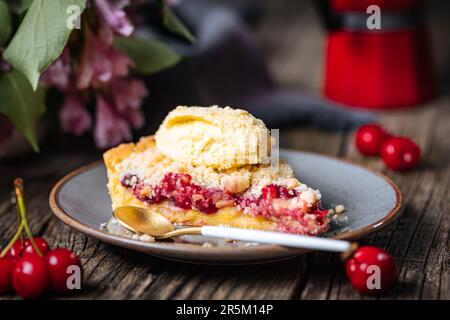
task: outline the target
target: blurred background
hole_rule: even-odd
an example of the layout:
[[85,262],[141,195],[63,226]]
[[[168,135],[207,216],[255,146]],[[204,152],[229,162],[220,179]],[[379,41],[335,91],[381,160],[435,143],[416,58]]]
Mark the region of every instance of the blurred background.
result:
[[[143,95],[142,110],[145,116],[145,124],[133,132],[133,139],[153,133],[169,110],[178,105],[228,105],[245,108],[264,120],[269,127],[285,129],[303,127],[310,127],[333,132],[346,132],[365,122],[375,122],[380,113],[373,114],[358,108],[351,108],[345,99],[324,97],[326,78],[326,58],[340,53],[326,52],[330,34],[319,8],[326,6],[327,1],[257,0],[227,1],[181,0],[168,2],[181,20],[197,39],[194,44],[179,37],[174,37],[151,27],[152,14],[144,15],[135,20],[136,27],[135,34],[146,38],[163,40],[183,58],[172,67],[160,72],[138,76],[145,80],[147,90]],[[420,6],[421,1],[396,1],[400,8],[419,5],[420,11],[424,13],[425,20],[420,20],[428,27],[431,36],[430,41],[412,40],[406,50],[411,52],[413,69],[417,67],[417,71],[404,79],[416,78],[408,90],[390,89],[400,93],[409,90],[416,96],[399,106],[406,111],[394,111],[408,113],[411,106],[421,106],[447,93],[450,88],[450,62],[449,21],[446,15],[450,6],[448,2],[426,1],[424,12]],[[99,145],[98,139],[94,142],[90,131],[72,136],[63,123],[59,110],[65,94],[51,92],[47,98],[47,109],[44,119],[44,125],[40,125],[39,135],[43,148],[58,148],[77,147],[95,151],[95,143],[102,149],[116,145],[119,140],[131,140],[130,136]],[[388,82],[395,75],[395,66],[383,65],[383,61],[398,61],[402,53],[396,52],[403,46],[384,48],[382,42],[377,50],[377,57],[384,56],[373,64],[367,56],[368,66],[386,73],[380,78]],[[342,70],[333,66],[329,78],[337,88],[349,78],[350,97],[357,96],[359,91],[372,86],[363,84],[358,88],[353,87],[360,82],[356,76],[352,79],[349,69],[344,64],[352,61],[343,61]],[[6,146],[5,158],[23,153],[21,148],[27,149],[26,143],[18,139]],[[370,106],[369,110],[392,108],[388,101],[384,107],[382,101],[379,107]],[[351,7],[352,1],[337,1],[337,5]],[[96,105],[87,107],[94,118]],[[373,91],[379,92],[384,90],[375,85]],[[336,47],[347,47],[345,40]],[[403,11],[397,8],[402,16],[411,9]],[[361,65],[355,64],[355,70],[362,70]],[[153,1],[135,1],[141,3],[153,3]],[[386,1],[374,1],[386,6]],[[373,102],[373,98],[367,97],[367,103]],[[364,64],[364,53],[359,54]],[[421,96],[421,90],[430,91]],[[333,64],[340,65],[337,57]],[[357,45],[351,50],[360,50]],[[431,48],[424,48],[430,42]]]
[[[264,1],[254,1],[261,4],[268,19],[252,28],[257,40],[260,44],[271,73],[280,84],[297,88],[316,94],[321,94],[322,73],[316,70],[322,70],[323,57],[326,32],[321,24],[312,1],[293,1],[287,0],[275,1],[268,0]],[[450,22],[447,16],[450,8],[450,3],[436,0],[426,1],[426,10],[424,11],[431,34],[432,50],[440,86],[440,92],[448,92],[450,88]]]
[[[311,116],[310,111],[298,113],[292,110],[314,110],[315,107],[332,105],[333,101],[319,102],[315,99],[323,97],[327,32],[315,2],[311,1],[275,0],[204,1],[200,0],[179,1],[176,7],[181,18],[197,37],[198,42],[193,49],[174,44],[185,57],[176,67],[147,78],[149,93],[144,105],[147,121],[145,128],[137,133],[138,136],[153,133],[167,112],[176,105],[206,105],[217,104],[248,108],[272,127],[288,128],[306,126],[319,129],[346,130],[360,124],[364,119],[353,120],[358,111],[351,111],[340,120],[340,116],[331,111]],[[450,91],[450,28],[448,16],[450,2],[435,1],[426,1],[424,13],[431,37],[431,52],[438,82],[436,98]],[[298,93],[301,97],[274,97],[274,101],[251,98],[278,89]],[[280,104],[288,104],[286,118],[280,116]],[[270,109],[274,109],[276,114],[272,113]]]

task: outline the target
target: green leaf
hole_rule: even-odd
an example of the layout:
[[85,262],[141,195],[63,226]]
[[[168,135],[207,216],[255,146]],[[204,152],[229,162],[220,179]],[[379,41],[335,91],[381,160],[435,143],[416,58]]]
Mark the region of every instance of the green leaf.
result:
[[33,1],[34,0],[21,0],[20,5],[20,13],[22,13],[26,11],[31,5]]
[[85,8],[86,0],[33,0],[13,38],[4,53],[4,59],[24,74],[32,86],[35,91],[37,87],[40,75],[44,70],[60,56],[67,42],[72,31],[67,25],[74,13],[74,12],[67,9],[71,6],[78,6],[80,14]]
[[186,39],[192,43],[195,43],[196,41],[195,37],[193,35],[180,19],[179,19],[171,9],[169,5],[164,0],[162,1],[163,19],[163,23],[166,28],[173,32],[182,36]]
[[137,38],[131,38],[117,37],[115,41],[115,46],[120,50],[125,53],[133,60],[138,71],[144,74],[149,74],[156,73],[173,66],[179,62],[181,58],[177,53],[173,51],[163,42],[156,40]]
[[28,140],[35,151],[39,151],[36,136],[36,125],[39,118],[45,111],[44,95],[44,91],[40,89],[34,91],[25,77],[18,71],[13,69],[11,72],[0,74],[0,113],[5,114],[14,125]]
[[11,15],[8,6],[4,1],[0,0],[0,47],[4,46],[8,40],[12,30],[11,21]]

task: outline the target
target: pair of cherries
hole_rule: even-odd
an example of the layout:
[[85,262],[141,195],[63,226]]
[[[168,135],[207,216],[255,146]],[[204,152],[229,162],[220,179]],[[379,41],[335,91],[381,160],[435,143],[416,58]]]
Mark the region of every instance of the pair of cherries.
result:
[[371,156],[380,155],[386,166],[392,170],[403,171],[414,169],[418,164],[420,160],[420,149],[418,145],[409,138],[391,135],[385,128],[377,124],[368,124],[360,127],[356,133],[355,142],[358,149],[362,154]]
[[[37,237],[33,239],[35,245],[28,239],[24,241],[20,240],[15,241],[12,246],[0,260],[0,294],[2,294],[14,291],[25,299],[30,299],[35,298],[50,290],[60,293],[65,293],[70,291],[67,281],[71,275],[69,267],[75,266],[81,271],[81,265],[78,257],[72,251],[65,249],[59,249],[51,250],[47,242],[43,238]],[[36,245],[39,254],[35,249]]]
[[40,237],[33,237],[27,221],[26,208],[24,196],[24,181],[20,178],[14,179],[14,186],[18,215],[18,227],[15,234],[6,246],[0,253],[0,294],[10,292],[14,289],[16,293],[25,299],[35,298],[50,290],[61,293],[64,293],[81,286],[82,276],[82,269],[79,258],[71,251],[66,249],[59,249],[51,250],[46,240]]

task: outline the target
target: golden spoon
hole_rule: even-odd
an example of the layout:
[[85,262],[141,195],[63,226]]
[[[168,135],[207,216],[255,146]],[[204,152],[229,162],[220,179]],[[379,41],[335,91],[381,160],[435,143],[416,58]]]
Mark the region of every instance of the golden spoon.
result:
[[131,206],[125,206],[115,209],[113,215],[120,224],[126,228],[136,233],[146,234],[154,237],[157,239],[164,239],[184,235],[200,235],[212,237],[262,243],[275,244],[306,249],[339,252],[348,252],[352,250],[352,243],[347,241],[317,237],[297,235],[275,232],[219,226],[210,226],[194,227],[175,229],[173,225],[167,218],[155,211],[146,208]]
[[158,239],[164,239],[184,235],[201,235],[201,227],[196,227],[179,229],[175,229],[172,223],[162,215],[152,210],[140,207],[130,206],[122,206],[124,207],[119,207],[114,210],[113,214],[117,221],[124,227],[136,233],[146,234],[154,237]]

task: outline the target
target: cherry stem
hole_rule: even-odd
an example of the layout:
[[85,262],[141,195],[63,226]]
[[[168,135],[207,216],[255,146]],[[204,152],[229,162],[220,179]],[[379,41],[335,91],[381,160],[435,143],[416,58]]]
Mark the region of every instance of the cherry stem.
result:
[[[21,216],[18,207],[17,208],[17,217],[19,226],[21,226],[22,222]],[[23,228],[21,228],[21,231],[19,236],[20,240],[24,240]]]
[[26,208],[24,198],[24,190],[23,181],[20,177],[14,180],[14,185],[17,202],[17,206],[20,219],[20,224],[18,229],[16,233],[13,238],[7,246],[2,252],[1,257],[3,257],[14,244],[17,240],[23,233],[24,230],[36,253],[41,257],[43,257],[42,253],[36,244],[26,218]]
[[11,248],[17,240],[21,237],[23,232],[24,226],[23,222],[21,220],[19,227],[16,232],[12,239],[9,243],[0,254],[0,258],[3,258]]
[[341,253],[340,257],[343,262],[345,262],[352,257],[355,252],[359,247],[359,244],[356,242],[352,242],[351,245],[350,249],[348,251]]

